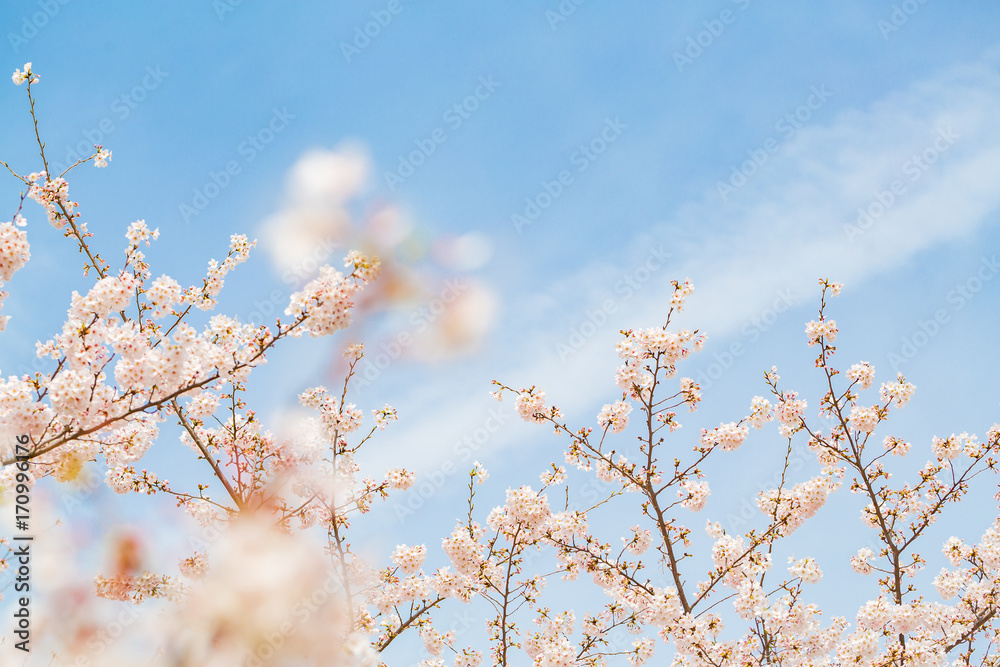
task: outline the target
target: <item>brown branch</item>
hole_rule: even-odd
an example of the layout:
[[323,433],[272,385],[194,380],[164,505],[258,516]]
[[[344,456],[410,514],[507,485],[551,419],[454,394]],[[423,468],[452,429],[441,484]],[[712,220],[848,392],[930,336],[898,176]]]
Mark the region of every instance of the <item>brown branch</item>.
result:
[[175,398],[171,400],[171,404],[178,417],[180,422],[199,449],[212,468],[216,476],[225,488],[241,512],[246,511],[247,507],[245,502],[232,486],[220,467],[211,455],[207,447],[202,441],[195,431],[190,423],[185,417],[182,409]]

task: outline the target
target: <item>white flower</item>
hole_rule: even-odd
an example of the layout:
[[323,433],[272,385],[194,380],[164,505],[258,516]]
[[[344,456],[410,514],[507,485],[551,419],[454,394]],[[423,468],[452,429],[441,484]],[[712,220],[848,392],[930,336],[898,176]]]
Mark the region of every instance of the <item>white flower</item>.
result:
[[[31,62],[25,63],[23,72],[19,69],[15,70],[12,76],[12,80],[14,84],[19,86],[30,78],[33,74],[31,71]],[[38,80],[36,76],[34,80]]]
[[606,404],[598,416],[598,424],[605,429],[609,428],[616,433],[620,432],[626,428],[628,423],[628,415],[633,409],[631,403],[623,400],[610,404]]
[[99,147],[94,159],[94,166],[100,168],[106,167],[109,160],[111,159],[112,151]]
[[489,474],[487,470],[479,461],[475,461],[473,465],[472,475],[476,478],[476,483],[481,485],[487,481]]
[[806,558],[796,561],[793,557],[789,557],[789,566],[788,571],[794,577],[800,577],[806,583],[814,584],[819,582],[822,578],[823,573],[814,559],[810,558]]

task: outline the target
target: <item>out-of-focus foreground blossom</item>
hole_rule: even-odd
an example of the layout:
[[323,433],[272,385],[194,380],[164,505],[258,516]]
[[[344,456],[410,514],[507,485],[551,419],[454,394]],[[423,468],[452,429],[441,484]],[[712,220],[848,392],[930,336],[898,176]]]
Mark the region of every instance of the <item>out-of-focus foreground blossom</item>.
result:
[[[295,285],[312,278],[319,266],[344,249],[354,247],[381,257],[381,277],[357,302],[358,319],[380,312],[388,312],[390,321],[382,335],[393,341],[401,330],[407,334],[398,356],[424,363],[464,356],[478,350],[496,322],[497,298],[493,288],[472,274],[488,262],[493,251],[489,238],[478,233],[433,236],[412,221],[406,212],[394,203],[369,197],[372,163],[364,146],[348,143],[333,149],[314,149],[303,154],[287,173],[284,207],[266,218],[261,229],[264,244],[283,283]],[[370,347],[377,347],[378,342],[370,339]]]

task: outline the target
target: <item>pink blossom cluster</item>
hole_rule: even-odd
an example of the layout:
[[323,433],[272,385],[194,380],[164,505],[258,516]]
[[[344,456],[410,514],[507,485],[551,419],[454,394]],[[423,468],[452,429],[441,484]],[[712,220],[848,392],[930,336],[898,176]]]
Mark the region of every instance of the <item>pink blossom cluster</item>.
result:
[[[30,248],[27,238],[27,233],[19,228],[18,222],[24,223],[20,220],[13,222],[0,223],[0,288],[9,282],[15,273],[26,265],[30,258]],[[0,316],[0,331],[4,330],[9,320],[9,316]],[[2,309],[3,303],[8,293],[0,289],[0,309]]]
[[598,416],[598,424],[603,428],[610,428],[613,433],[618,433],[624,430],[628,424],[628,415],[632,412],[632,407],[631,403],[624,401],[618,401],[612,404],[606,404],[603,408]]
[[721,424],[710,431],[706,429],[702,429],[701,440],[702,445],[707,447],[717,445],[721,446],[724,451],[734,451],[742,445],[749,433],[749,425],[731,422],[727,424]]
[[875,370],[873,366],[867,362],[862,362],[852,365],[850,369],[846,372],[847,377],[857,383],[861,389],[865,390],[870,388],[874,379],[875,374]]
[[425,545],[410,546],[402,545],[398,545],[391,559],[400,569],[405,574],[414,574],[420,569],[426,556],[427,551]]
[[50,179],[45,171],[30,174],[27,179],[31,184],[26,195],[44,207],[50,223],[57,229],[62,229],[70,221],[77,217],[75,211],[77,204],[69,200],[67,181],[61,177]]
[[827,343],[832,343],[836,341],[839,330],[834,320],[827,320],[821,317],[819,321],[811,321],[806,324],[806,332],[808,336],[807,342],[811,346],[818,344],[823,340]]

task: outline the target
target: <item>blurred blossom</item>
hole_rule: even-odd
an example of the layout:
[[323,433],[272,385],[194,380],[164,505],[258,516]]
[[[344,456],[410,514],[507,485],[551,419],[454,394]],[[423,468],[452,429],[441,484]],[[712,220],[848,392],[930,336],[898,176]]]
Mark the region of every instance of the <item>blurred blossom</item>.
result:
[[[374,342],[372,335],[362,330],[376,322],[365,316],[389,309],[404,311],[408,318],[403,326],[412,337],[413,343],[402,354],[412,361],[429,362],[455,358],[477,351],[496,320],[497,295],[490,287],[463,277],[460,289],[449,289],[449,284],[456,284],[456,275],[481,269],[490,261],[493,250],[491,239],[481,233],[435,236],[415,225],[405,211],[391,201],[368,201],[365,194],[373,164],[365,147],[355,144],[343,144],[335,149],[312,150],[302,155],[289,170],[283,207],[262,222],[262,243],[285,284],[300,284],[312,278],[323,264],[330,263],[343,247],[356,247],[378,256],[382,265],[381,277],[356,299],[356,336]],[[385,330],[381,335],[394,339],[401,331]],[[339,374],[339,359],[331,370]],[[419,319],[418,326],[412,327],[413,318]]]
[[435,242],[433,249],[434,258],[443,265],[456,271],[471,271],[482,267],[488,263],[492,254],[492,245],[485,235],[478,233],[470,233],[458,237],[444,238]]
[[[202,554],[188,553],[197,566],[198,581],[186,579],[183,595],[171,595],[169,601],[148,599],[140,604],[94,597],[94,570],[125,577],[155,563],[146,562],[153,543],[147,535],[124,529],[106,536],[105,557],[99,565],[69,554],[82,554],[95,537],[95,525],[73,527],[56,521],[47,493],[33,495],[32,508],[47,528],[36,533],[33,549],[32,652],[57,657],[53,665],[91,664],[106,667],[231,667],[235,665],[275,666],[309,664],[349,667],[375,664],[366,636],[349,636],[337,578],[317,542],[302,533],[288,534],[277,531],[271,518],[250,516],[232,523],[211,538],[211,562]],[[0,665],[27,664],[9,641],[0,646]],[[7,521],[0,521],[8,535]]]
[[345,144],[334,150],[311,150],[301,157],[290,170],[288,186],[289,196],[294,203],[323,203],[333,206],[342,205],[360,194],[366,184],[371,168],[370,160],[365,148],[356,144]]
[[413,232],[413,226],[411,222],[396,205],[384,205],[369,216],[368,228],[377,247],[382,248],[393,248],[409,238]]
[[195,587],[181,612],[172,618],[167,653],[174,661],[170,664],[221,667],[241,664],[282,665],[298,660],[308,660],[327,665],[346,664],[344,646],[336,637],[343,633],[345,620],[337,600],[339,593],[329,563],[307,538],[277,532],[267,520],[248,519],[231,524],[213,549],[212,561],[202,585]]
[[492,328],[496,318],[497,298],[493,290],[477,282],[461,282],[462,288],[449,304],[443,298],[434,303],[443,303],[443,311],[423,332],[416,334],[410,354],[413,359],[426,362],[455,358],[476,351]]
[[362,193],[370,171],[370,161],[365,150],[357,145],[344,145],[335,150],[312,150],[303,155],[290,169],[287,180],[285,207],[264,220],[262,232],[266,246],[277,269],[283,274],[291,271],[300,278],[312,272],[331,255],[334,248],[342,245],[350,238],[351,218],[346,205]]
[[[299,281],[313,273],[321,264],[328,263],[336,248],[343,245],[350,225],[348,214],[345,210],[322,210],[304,206],[280,211],[266,219],[262,231],[262,242],[267,249],[276,268],[282,276],[291,276]],[[286,283],[295,281],[282,278]]]

